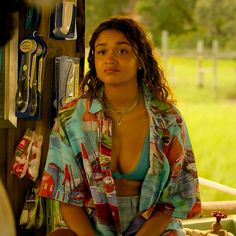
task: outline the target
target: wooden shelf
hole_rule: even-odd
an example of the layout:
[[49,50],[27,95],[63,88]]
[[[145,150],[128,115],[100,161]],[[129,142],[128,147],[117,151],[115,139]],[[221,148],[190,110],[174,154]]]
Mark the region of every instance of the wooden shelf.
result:
[[[4,50],[4,97],[3,95],[4,103],[4,110],[3,119],[0,119],[0,128],[15,128],[17,125],[17,118],[15,115],[15,97],[17,85],[18,69],[18,26],[17,26],[15,30],[14,35],[10,41],[5,45]],[[17,17],[15,21],[17,25],[18,25],[18,19]]]

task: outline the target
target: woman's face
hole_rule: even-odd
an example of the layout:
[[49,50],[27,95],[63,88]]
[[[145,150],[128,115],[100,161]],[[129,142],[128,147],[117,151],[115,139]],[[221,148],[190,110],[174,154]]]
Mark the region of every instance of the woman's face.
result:
[[95,43],[95,65],[98,78],[106,85],[118,85],[126,83],[132,81],[137,81],[138,60],[134,53],[130,43],[123,33],[117,30],[103,30],[99,35]]

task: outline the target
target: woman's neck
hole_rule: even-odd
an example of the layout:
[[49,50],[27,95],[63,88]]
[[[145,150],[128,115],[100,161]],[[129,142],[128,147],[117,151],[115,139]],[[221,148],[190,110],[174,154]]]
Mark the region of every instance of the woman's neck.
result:
[[133,105],[138,98],[139,96],[139,91],[138,86],[134,86],[131,88],[128,86],[110,86],[106,85],[105,87],[104,85],[104,103],[110,104],[109,105],[113,108],[119,110],[125,109]]

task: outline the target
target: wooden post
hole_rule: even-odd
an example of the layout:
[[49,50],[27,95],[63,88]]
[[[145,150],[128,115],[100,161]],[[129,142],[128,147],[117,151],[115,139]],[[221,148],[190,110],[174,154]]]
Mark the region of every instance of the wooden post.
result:
[[235,78],[235,87],[236,85],[236,66],[234,70]]
[[166,68],[167,68],[168,54],[168,31],[164,30],[162,32],[161,44],[162,52],[163,63]]
[[212,48],[213,64],[213,85],[214,89],[216,89],[218,85],[218,65],[217,67],[218,61],[218,52],[219,44],[217,40],[213,40],[212,44]]
[[204,85],[204,71],[202,69],[202,64],[204,49],[204,42],[202,40],[198,40],[197,43],[197,65],[198,79],[198,83],[197,83],[199,88],[202,88]]
[[170,70],[170,80],[172,84],[176,84],[175,73],[175,69],[174,65],[171,65]]

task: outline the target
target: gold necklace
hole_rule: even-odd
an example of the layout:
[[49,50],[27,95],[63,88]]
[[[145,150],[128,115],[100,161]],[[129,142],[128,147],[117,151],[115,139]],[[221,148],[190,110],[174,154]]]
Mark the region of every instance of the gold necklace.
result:
[[104,102],[103,104],[105,108],[111,112],[112,113],[116,115],[118,117],[115,120],[117,125],[120,126],[122,123],[122,116],[123,116],[128,113],[132,111],[136,106],[139,103],[141,95],[139,92],[139,94],[135,101],[131,106],[126,109],[120,109],[122,110],[116,109],[115,109],[108,104]]

